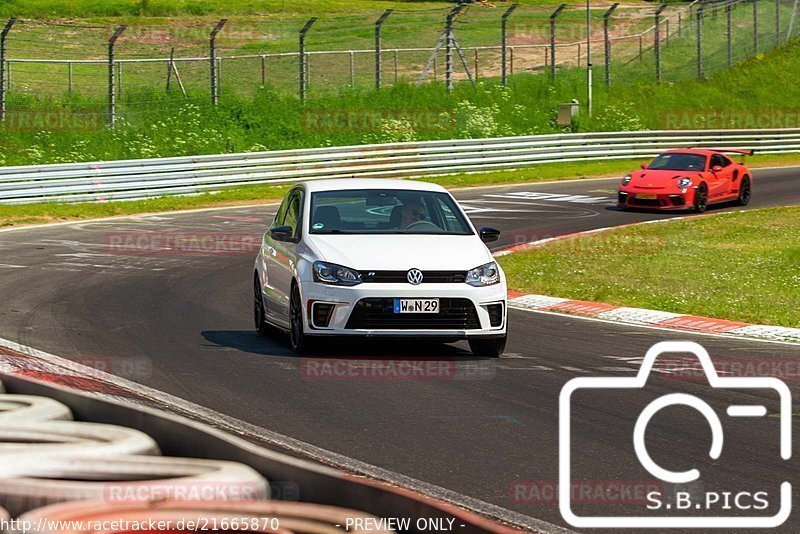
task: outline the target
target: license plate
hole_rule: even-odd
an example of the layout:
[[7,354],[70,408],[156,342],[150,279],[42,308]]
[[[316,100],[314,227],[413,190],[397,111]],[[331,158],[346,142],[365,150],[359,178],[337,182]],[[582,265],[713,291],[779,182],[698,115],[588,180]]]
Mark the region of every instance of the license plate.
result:
[[636,194],[636,198],[640,199],[655,200],[658,198],[656,194]]
[[439,299],[412,299],[394,298],[394,314],[411,313],[439,313]]

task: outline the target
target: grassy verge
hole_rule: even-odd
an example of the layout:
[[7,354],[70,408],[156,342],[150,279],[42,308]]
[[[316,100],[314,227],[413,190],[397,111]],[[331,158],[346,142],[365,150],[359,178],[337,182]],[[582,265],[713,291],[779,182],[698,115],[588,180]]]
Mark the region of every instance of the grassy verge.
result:
[[800,207],[726,213],[718,216],[619,229],[594,236],[582,237],[551,244],[532,251],[501,257],[511,287],[522,291],[585,300],[756,323],[800,327],[800,276],[796,267],[800,262]]
[[[184,102],[178,97],[152,93],[149,109],[122,119],[114,132],[99,124],[89,129],[42,131],[11,121],[0,136],[0,165],[15,165],[173,156],[402,141],[542,134],[565,131],[555,124],[557,104],[585,95],[585,73],[575,69],[563,69],[555,80],[539,75],[515,75],[507,89],[494,83],[460,84],[449,94],[439,82],[418,88],[404,83],[381,91],[348,89],[336,94],[311,96],[304,107],[295,96],[262,87],[252,99],[227,97],[224,90],[220,105],[216,109]],[[763,57],[751,59],[704,82],[690,81],[672,84],[595,88],[595,113],[591,119],[582,114],[576,127],[578,131],[607,131],[657,129],[796,127],[800,87],[796,82],[800,67],[800,41]],[[93,105],[81,99],[63,111],[66,118]],[[769,78],[770,84],[754,82]]]
[[[47,203],[19,205],[0,205],[0,227],[4,227],[147,213],[272,202],[282,198],[289,186],[258,185],[227,189],[219,192],[192,196],[162,198],[138,201],[63,204]],[[448,188],[455,188],[568,180],[621,175],[640,164],[640,160],[611,160],[595,162],[577,162],[545,164],[517,170],[418,178],[425,181],[436,183]],[[800,165],[800,154],[754,156],[748,159],[748,164],[753,168],[773,166]]]

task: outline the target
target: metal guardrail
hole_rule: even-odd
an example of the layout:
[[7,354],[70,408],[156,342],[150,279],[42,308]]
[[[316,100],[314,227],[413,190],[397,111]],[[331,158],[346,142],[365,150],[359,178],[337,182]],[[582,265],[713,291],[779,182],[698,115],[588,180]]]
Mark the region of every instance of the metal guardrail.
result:
[[396,178],[513,169],[544,163],[653,157],[665,149],[680,147],[732,147],[753,149],[761,154],[800,152],[800,129],[773,129],[769,130],[694,130],[586,133],[381,144],[184,157],[13,167],[0,168],[0,203],[7,204],[41,202],[75,202],[142,199],[168,195],[184,195],[215,191],[230,187],[271,183],[277,184],[324,178]]

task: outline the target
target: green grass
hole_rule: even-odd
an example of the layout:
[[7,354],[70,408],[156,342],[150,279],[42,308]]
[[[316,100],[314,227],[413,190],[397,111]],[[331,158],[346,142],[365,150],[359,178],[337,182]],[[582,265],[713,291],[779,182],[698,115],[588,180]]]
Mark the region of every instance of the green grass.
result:
[[[44,133],[17,123],[9,113],[9,125],[0,137],[0,165],[11,165],[201,154],[417,140],[539,134],[565,131],[555,124],[557,103],[574,99],[582,100],[586,89],[583,71],[565,68],[554,81],[543,75],[515,75],[506,89],[491,81],[477,86],[459,83],[451,94],[439,83],[417,88],[406,83],[379,91],[346,88],[335,94],[313,94],[304,107],[295,97],[269,88],[258,89],[252,99],[226,95],[224,81],[221,103],[216,109],[202,103],[186,102],[178,97],[152,93],[148,109],[125,116],[125,94],[120,105],[124,117],[114,132],[99,123],[82,130],[56,129]],[[595,86],[595,113],[591,119],[582,113],[575,128],[579,131],[605,131],[674,128],[797,127],[799,118],[800,86],[795,82],[800,74],[800,43],[794,42],[767,55],[753,58],[702,81],[687,81],[675,84],[627,86],[607,89],[600,84]],[[368,118],[367,125],[320,127],[319,113],[342,117]],[[61,112],[65,116],[91,108],[103,101],[74,98]],[[424,119],[420,126],[387,119],[408,115]],[[709,121],[713,113],[726,113],[737,118],[735,122]],[[9,107],[20,95],[9,94]],[[767,117],[767,124],[757,119]]]
[[500,258],[511,288],[526,292],[741,321],[795,327],[800,325],[800,207],[725,213],[709,217],[619,229],[592,236],[571,239]]

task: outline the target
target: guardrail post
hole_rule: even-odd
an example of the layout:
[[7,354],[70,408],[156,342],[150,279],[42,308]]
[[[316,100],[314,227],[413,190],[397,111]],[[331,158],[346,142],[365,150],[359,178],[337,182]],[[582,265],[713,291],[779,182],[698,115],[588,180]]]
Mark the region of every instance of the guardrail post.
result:
[[556,8],[556,9],[550,16],[550,51],[551,49],[550,57],[551,77],[555,78],[556,70],[556,54],[555,31],[556,18],[568,5],[563,3]]
[[730,2],[727,2],[725,7],[726,15],[726,41],[727,39],[726,48],[727,66],[731,68],[732,64],[732,6]]
[[656,73],[656,81],[660,83],[662,77],[660,40],[660,22],[661,14],[669,4],[664,3],[656,11],[654,17],[654,50]]
[[307,58],[305,50],[305,38],[306,34],[314,23],[318,19],[314,17],[309,19],[301,29],[299,35],[299,94],[301,102],[305,102],[308,82],[307,73]]
[[382,67],[381,62],[381,30],[384,22],[393,11],[394,10],[388,9],[379,17],[375,23],[375,85],[376,89],[381,89],[381,84]]
[[121,25],[114,32],[108,42],[108,120],[111,127],[114,127],[116,119],[116,101],[115,78],[115,42],[126,28],[126,25]]
[[211,97],[212,105],[215,106],[218,104],[218,76],[216,50],[216,35],[222,30],[228,19],[221,19],[212,31],[210,35],[209,45],[210,53],[210,69]]
[[446,18],[445,33],[445,52],[446,66],[445,75],[446,87],[448,91],[451,91],[453,87],[453,82],[452,78],[453,74],[453,50],[454,46],[453,23],[455,17],[463,8],[465,4],[459,4],[452,9],[448,14]]
[[704,4],[701,3],[701,6],[696,9],[696,34],[697,38],[696,47],[696,56],[697,76],[698,80],[702,80],[704,75],[702,57],[702,21],[704,9]]
[[605,82],[606,86],[610,86],[611,76],[611,43],[609,37],[609,20],[616,8],[618,7],[619,3],[615,3],[603,14],[604,51],[605,65]]
[[6,39],[7,35],[16,21],[15,17],[8,20],[8,21],[0,34],[0,122],[5,122],[6,118],[6,45]]
[[507,27],[508,18],[519,5],[516,3],[510,6],[503,14],[501,20],[501,80],[503,86],[507,86],[507,48],[508,44]]
[[753,0],[753,37],[754,55],[758,54],[758,48],[759,44],[758,37],[758,0]]

